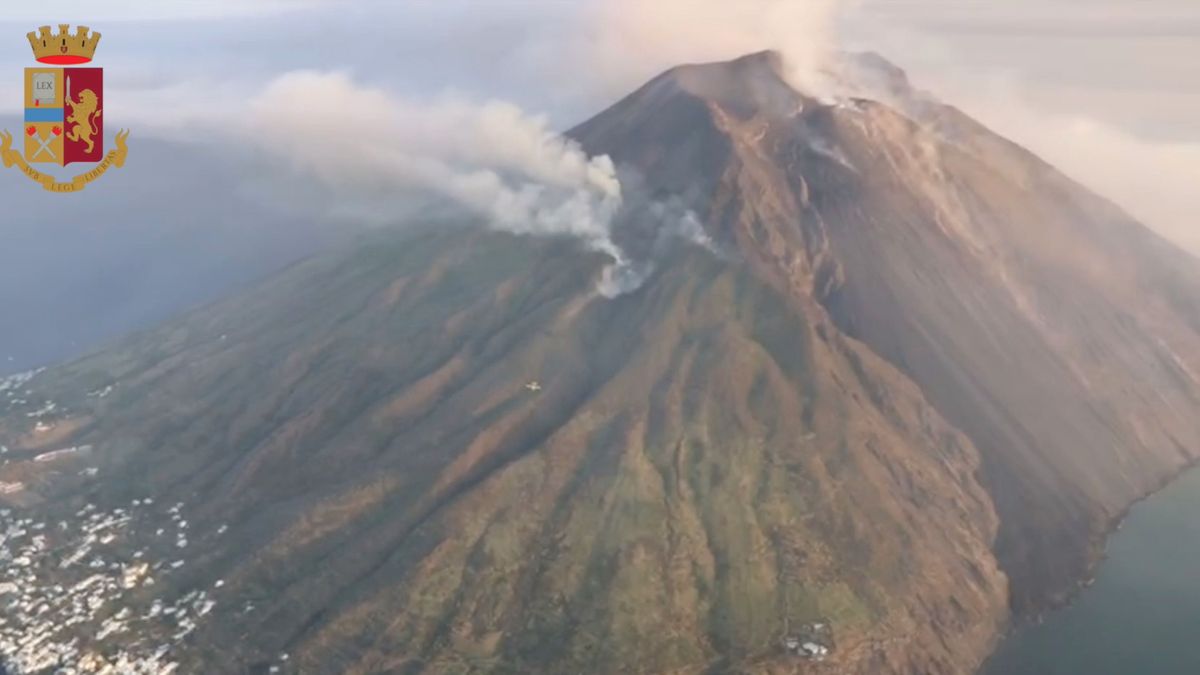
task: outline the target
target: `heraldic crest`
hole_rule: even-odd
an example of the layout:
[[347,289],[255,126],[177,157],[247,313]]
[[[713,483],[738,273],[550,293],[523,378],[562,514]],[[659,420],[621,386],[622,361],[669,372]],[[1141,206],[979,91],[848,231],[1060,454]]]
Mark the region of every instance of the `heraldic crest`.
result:
[[[5,167],[15,166],[46,189],[55,192],[77,192],[112,167],[121,168],[126,160],[128,131],[119,131],[114,138],[115,150],[104,152],[104,111],[103,68],[77,67],[92,60],[101,35],[85,26],[78,26],[72,35],[68,24],[59,24],[59,33],[53,33],[49,25],[27,35],[37,62],[57,67],[29,67],[24,72],[24,122],[22,133],[16,136],[8,131],[0,132],[0,162]],[[33,168],[34,163],[64,166],[74,163],[96,163],[90,170],[64,181]],[[17,143],[24,144],[20,151],[13,146]]]

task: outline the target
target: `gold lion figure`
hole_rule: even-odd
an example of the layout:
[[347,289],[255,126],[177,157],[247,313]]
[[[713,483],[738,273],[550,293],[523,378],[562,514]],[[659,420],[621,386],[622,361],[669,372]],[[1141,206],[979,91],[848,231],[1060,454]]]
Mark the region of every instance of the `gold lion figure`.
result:
[[99,103],[97,95],[91,89],[85,89],[79,93],[78,100],[66,99],[72,110],[72,114],[67,119],[69,130],[66,137],[73,141],[83,141],[86,145],[86,153],[92,153],[94,146],[94,141],[92,137],[97,131],[95,120],[103,112],[97,108]]

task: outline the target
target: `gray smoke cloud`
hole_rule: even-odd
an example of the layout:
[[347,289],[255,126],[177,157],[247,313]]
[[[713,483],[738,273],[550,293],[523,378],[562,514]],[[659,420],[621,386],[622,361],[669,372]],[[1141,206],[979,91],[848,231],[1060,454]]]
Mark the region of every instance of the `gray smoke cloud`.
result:
[[513,104],[496,101],[474,103],[459,97],[445,96],[429,101],[412,101],[355,82],[345,73],[301,71],[277,77],[250,105],[250,114],[241,127],[250,140],[332,187],[337,199],[358,201],[360,213],[374,203],[385,218],[398,195],[413,199],[434,193],[483,217],[495,229],[526,235],[570,235],[613,259],[599,281],[598,292],[609,298],[637,287],[642,278],[612,237],[612,223],[623,203],[621,185],[612,161],[606,156],[588,157],[576,143],[553,132],[545,118],[528,115]]

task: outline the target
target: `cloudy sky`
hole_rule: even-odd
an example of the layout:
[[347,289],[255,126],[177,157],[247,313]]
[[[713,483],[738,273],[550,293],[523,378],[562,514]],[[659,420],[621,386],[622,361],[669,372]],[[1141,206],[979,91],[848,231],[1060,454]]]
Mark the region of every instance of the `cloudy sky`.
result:
[[[18,298],[30,318],[40,310],[43,333],[9,338],[0,330],[0,372],[7,352],[63,339],[57,298],[78,287],[105,288],[120,273],[129,308],[90,299],[78,305],[106,315],[125,313],[145,322],[223,287],[226,279],[250,277],[318,245],[320,225],[400,212],[415,194],[437,190],[515,228],[544,193],[547,176],[558,176],[552,212],[562,216],[609,207],[608,167],[546,142],[553,132],[580,122],[667,67],[683,62],[728,58],[766,48],[783,49],[804,70],[830,48],[874,49],[907,70],[914,82],[1039,154],[1195,253],[1200,245],[1200,2],[1193,0],[415,0],[336,2],[332,0],[49,0],[37,3],[9,3],[0,14],[0,129],[20,123],[20,69],[33,64],[25,34],[43,24],[85,24],[104,34],[95,63],[106,68],[106,131],[133,128],[129,167],[104,177],[105,186],[69,196],[41,194],[10,169],[0,171],[0,316],[9,316]],[[359,202],[335,205],[322,192],[274,184],[245,156],[283,148],[285,163],[347,175],[366,152],[374,163],[377,182],[356,178]],[[42,290],[4,294],[38,272],[57,279]],[[605,248],[602,214],[580,230],[593,246]],[[28,354],[28,363],[69,353],[65,348]],[[64,257],[61,241],[87,242],[103,236],[104,247],[81,243]],[[113,322],[103,335],[117,335],[134,323]],[[349,146],[341,164],[319,162]],[[82,214],[107,223],[99,231]],[[150,178],[160,199],[145,194]],[[515,169],[523,181],[504,182]]]
[[296,69],[343,72],[359,82],[414,99],[454,94],[467,99],[510,101],[562,128],[577,122],[663,68],[680,61],[719,58],[762,47],[786,47],[798,52],[825,44],[874,48],[909,71],[915,81],[1037,152],[1193,250],[1200,250],[1200,230],[1191,214],[1200,213],[1200,196],[1192,177],[1200,174],[1200,1],[1179,0],[757,0],[736,3],[695,0],[433,0],[334,2],[319,0],[229,0],[22,3],[4,10],[0,31],[0,72],[14,73],[0,88],[0,112],[17,110],[17,72],[30,61],[23,34],[40,23],[87,22],[105,35],[96,61],[108,68],[109,124],[123,119],[143,133],[195,134],[207,124],[230,125],[274,78]]

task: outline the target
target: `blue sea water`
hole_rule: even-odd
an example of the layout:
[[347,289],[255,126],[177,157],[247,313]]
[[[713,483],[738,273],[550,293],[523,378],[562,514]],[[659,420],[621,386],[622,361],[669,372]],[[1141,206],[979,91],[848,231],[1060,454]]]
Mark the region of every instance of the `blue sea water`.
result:
[[1121,529],[1111,536],[1094,584],[1083,592],[1072,605],[1048,615],[1043,623],[1021,628],[1005,641],[982,671],[987,675],[1200,675],[1200,470],[1192,470],[1132,510]]

